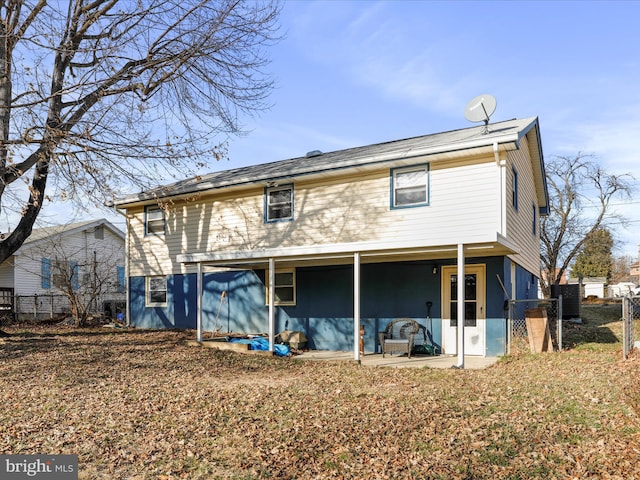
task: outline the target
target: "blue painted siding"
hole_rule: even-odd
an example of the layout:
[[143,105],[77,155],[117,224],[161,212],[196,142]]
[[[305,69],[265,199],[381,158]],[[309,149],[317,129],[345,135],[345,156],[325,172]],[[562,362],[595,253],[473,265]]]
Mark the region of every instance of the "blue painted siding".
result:
[[131,277],[130,282],[130,317],[132,325],[136,327],[153,329],[168,328],[195,328],[196,320],[196,313],[197,291],[195,275],[168,276],[167,283],[167,305],[162,307],[145,307],[145,277]]
[[[442,337],[440,275],[442,265],[455,263],[451,261],[439,262],[437,274],[433,273],[434,262],[416,262],[365,264],[361,266],[361,322],[365,329],[365,351],[378,352],[378,335],[394,317],[413,317],[422,327],[416,343],[434,343],[440,348]],[[311,349],[352,350],[354,345],[353,320],[353,265],[338,265],[334,266],[297,268],[296,272],[297,284],[296,306],[276,307],[276,331],[299,330],[306,334]],[[268,331],[268,308],[265,303],[265,271],[232,271],[205,274],[203,289],[203,329],[208,332],[218,328],[221,332],[263,333]],[[167,307],[145,307],[145,282],[143,277],[130,278],[131,321],[134,326],[145,328],[196,328],[197,288],[195,274],[168,276]],[[486,312],[487,324],[486,355],[501,355],[505,353],[507,311],[503,310],[505,297],[497,279],[499,274],[507,286],[511,283],[509,261],[502,257],[467,259],[467,263],[484,263],[487,267],[487,293]],[[523,284],[527,294],[537,291],[537,283],[533,286],[531,274],[519,268],[517,276],[518,285]],[[426,301],[432,302],[431,318],[427,318]]]

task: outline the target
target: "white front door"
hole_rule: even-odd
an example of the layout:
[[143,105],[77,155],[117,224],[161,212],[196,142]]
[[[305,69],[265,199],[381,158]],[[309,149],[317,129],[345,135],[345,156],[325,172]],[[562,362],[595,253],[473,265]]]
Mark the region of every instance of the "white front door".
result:
[[[465,265],[464,306],[465,315],[464,324],[464,355],[485,355],[485,326],[486,322],[485,305],[486,291],[485,287],[486,271],[485,265]],[[442,317],[443,349],[445,354],[457,354],[457,330],[458,326],[457,311],[457,266],[447,266],[442,268]]]

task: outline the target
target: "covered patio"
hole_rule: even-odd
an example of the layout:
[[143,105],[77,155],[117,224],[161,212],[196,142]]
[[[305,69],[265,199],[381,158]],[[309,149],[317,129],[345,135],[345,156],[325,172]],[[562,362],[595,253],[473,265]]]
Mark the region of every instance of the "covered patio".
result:
[[[266,285],[275,285],[275,272],[278,267],[296,267],[318,265],[352,264],[353,304],[353,348],[352,352],[320,350],[307,352],[297,358],[315,360],[352,360],[366,366],[418,367],[449,368],[482,368],[495,362],[495,357],[482,358],[465,354],[464,327],[457,329],[457,354],[432,357],[392,357],[382,358],[381,354],[361,355],[359,349],[361,319],[361,264],[375,263],[389,261],[441,261],[445,259],[454,259],[458,277],[464,278],[465,256],[496,256],[514,252],[515,248],[502,236],[498,236],[495,243],[419,247],[385,248],[373,244],[359,245],[363,251],[353,251],[354,245],[340,245],[301,247],[292,247],[281,249],[184,254],[178,255],[177,260],[183,264],[195,264],[197,271],[197,342],[203,342],[203,300],[205,268],[223,268],[247,271],[263,269],[267,272]],[[276,325],[275,289],[268,289],[267,313],[268,325],[269,351],[274,352]],[[457,284],[457,315],[460,319],[465,317],[464,281]]]

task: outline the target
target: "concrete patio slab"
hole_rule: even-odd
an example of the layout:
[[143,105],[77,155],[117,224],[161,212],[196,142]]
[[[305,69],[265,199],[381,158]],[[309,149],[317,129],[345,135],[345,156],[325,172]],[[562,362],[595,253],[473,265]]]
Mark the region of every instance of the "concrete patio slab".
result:
[[[400,368],[455,368],[458,363],[458,358],[454,355],[440,355],[436,356],[414,355],[410,358],[405,355],[385,355],[384,359],[381,354],[369,353],[361,356],[360,360],[361,366]],[[295,356],[294,358],[306,361],[349,361],[354,362],[354,353],[351,351],[334,351],[312,350]],[[464,356],[464,369],[484,369],[494,364],[498,361],[499,357]]]

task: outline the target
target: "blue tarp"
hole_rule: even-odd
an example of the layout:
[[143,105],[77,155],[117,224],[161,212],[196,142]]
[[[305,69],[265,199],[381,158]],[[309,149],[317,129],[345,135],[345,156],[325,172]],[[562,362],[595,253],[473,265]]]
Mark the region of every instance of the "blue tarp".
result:
[[[269,339],[262,337],[255,337],[250,339],[240,338],[230,338],[229,342],[248,344],[251,350],[256,350],[269,351]],[[288,346],[280,344],[274,344],[274,353],[278,356],[290,356],[290,349]]]

